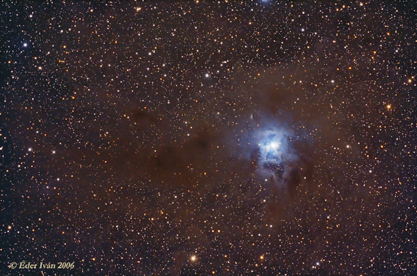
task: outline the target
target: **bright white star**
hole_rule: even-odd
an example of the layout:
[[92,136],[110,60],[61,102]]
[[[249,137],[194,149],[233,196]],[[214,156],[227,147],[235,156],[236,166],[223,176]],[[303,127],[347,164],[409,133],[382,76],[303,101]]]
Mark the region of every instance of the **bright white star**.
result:
[[272,149],[277,150],[279,147],[280,143],[276,142],[271,142],[270,147]]
[[276,141],[272,141],[268,143],[265,146],[266,153],[272,153],[278,151],[280,146],[280,143]]

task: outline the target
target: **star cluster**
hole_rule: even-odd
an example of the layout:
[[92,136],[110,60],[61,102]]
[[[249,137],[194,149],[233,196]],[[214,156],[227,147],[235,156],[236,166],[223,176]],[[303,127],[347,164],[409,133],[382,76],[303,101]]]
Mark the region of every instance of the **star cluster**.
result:
[[[11,1],[1,3],[1,81],[0,106],[1,203],[2,275],[40,273],[39,269],[12,269],[12,262],[74,262],[71,273],[89,275],[411,275],[417,274],[416,213],[416,57],[416,8],[412,1],[243,1]],[[61,272],[44,269],[41,274]]]

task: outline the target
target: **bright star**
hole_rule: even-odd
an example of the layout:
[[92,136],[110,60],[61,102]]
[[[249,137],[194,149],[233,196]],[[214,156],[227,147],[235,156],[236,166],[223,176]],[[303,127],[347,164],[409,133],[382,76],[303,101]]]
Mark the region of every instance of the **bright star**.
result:
[[279,148],[280,143],[276,142],[271,142],[270,147],[271,149],[276,150]]
[[277,141],[272,141],[268,143],[266,143],[264,147],[267,153],[274,153],[278,151],[280,146],[280,143]]

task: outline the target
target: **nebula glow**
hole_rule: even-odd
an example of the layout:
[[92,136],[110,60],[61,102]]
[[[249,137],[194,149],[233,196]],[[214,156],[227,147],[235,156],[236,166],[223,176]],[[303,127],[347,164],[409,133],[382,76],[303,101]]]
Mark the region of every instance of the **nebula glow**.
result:
[[283,184],[285,176],[291,168],[290,164],[296,162],[299,158],[298,154],[294,147],[295,136],[294,132],[289,124],[290,119],[284,118],[275,118],[265,115],[259,121],[255,119],[249,122],[245,131],[242,131],[243,135],[238,138],[240,146],[239,155],[245,159],[249,160],[256,165],[256,171],[257,175],[266,181],[279,185]]
[[275,126],[269,126],[267,127],[263,127],[256,131],[254,138],[257,142],[259,155],[257,160],[258,172],[261,176],[273,181],[277,183],[280,182],[285,171],[285,160],[293,159],[294,158],[289,142],[292,132],[283,126],[279,127]]
[[269,162],[278,163],[282,162],[281,151],[281,146],[283,137],[280,137],[279,133],[275,133],[272,131],[267,131],[262,135],[266,136],[260,139],[262,139],[258,145],[259,145],[261,158],[264,162]]

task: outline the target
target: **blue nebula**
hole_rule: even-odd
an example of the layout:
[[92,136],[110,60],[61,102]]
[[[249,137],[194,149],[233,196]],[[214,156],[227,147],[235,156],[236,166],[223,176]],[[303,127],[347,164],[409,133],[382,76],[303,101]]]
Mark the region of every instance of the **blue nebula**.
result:
[[232,146],[233,152],[239,158],[248,161],[254,170],[253,177],[260,181],[269,185],[277,186],[292,191],[297,188],[301,181],[310,180],[314,165],[312,165],[312,149],[311,138],[306,131],[304,126],[300,127],[299,123],[293,121],[289,115],[283,114],[266,114],[262,112],[251,114],[248,119],[241,123],[236,130],[232,132],[234,144]]
[[283,137],[281,137],[280,133],[279,133],[272,131],[267,131],[262,135],[264,136],[261,140],[259,144],[258,143],[260,150],[260,156],[263,162],[269,162],[278,164],[282,162],[282,158],[283,159],[281,150],[282,150]]
[[266,7],[270,6],[272,4],[271,1],[272,0],[260,0],[258,3],[263,6]]
[[258,173],[264,178],[271,179],[275,182],[279,182],[282,180],[287,161],[291,161],[297,158],[293,153],[289,142],[292,135],[292,132],[288,129],[282,126],[279,127],[275,126],[270,126],[268,127],[264,127],[257,130],[254,136],[258,146],[257,153],[258,151],[257,167]]
[[255,167],[257,173],[263,180],[270,181],[274,183],[281,183],[289,163],[297,160],[297,155],[294,149],[291,141],[294,136],[293,130],[288,124],[288,119],[284,118],[272,118],[269,116],[264,116],[258,120],[253,117],[248,121],[244,131],[242,129],[241,134],[238,139],[240,150],[238,150],[240,156],[245,159],[250,160]]

